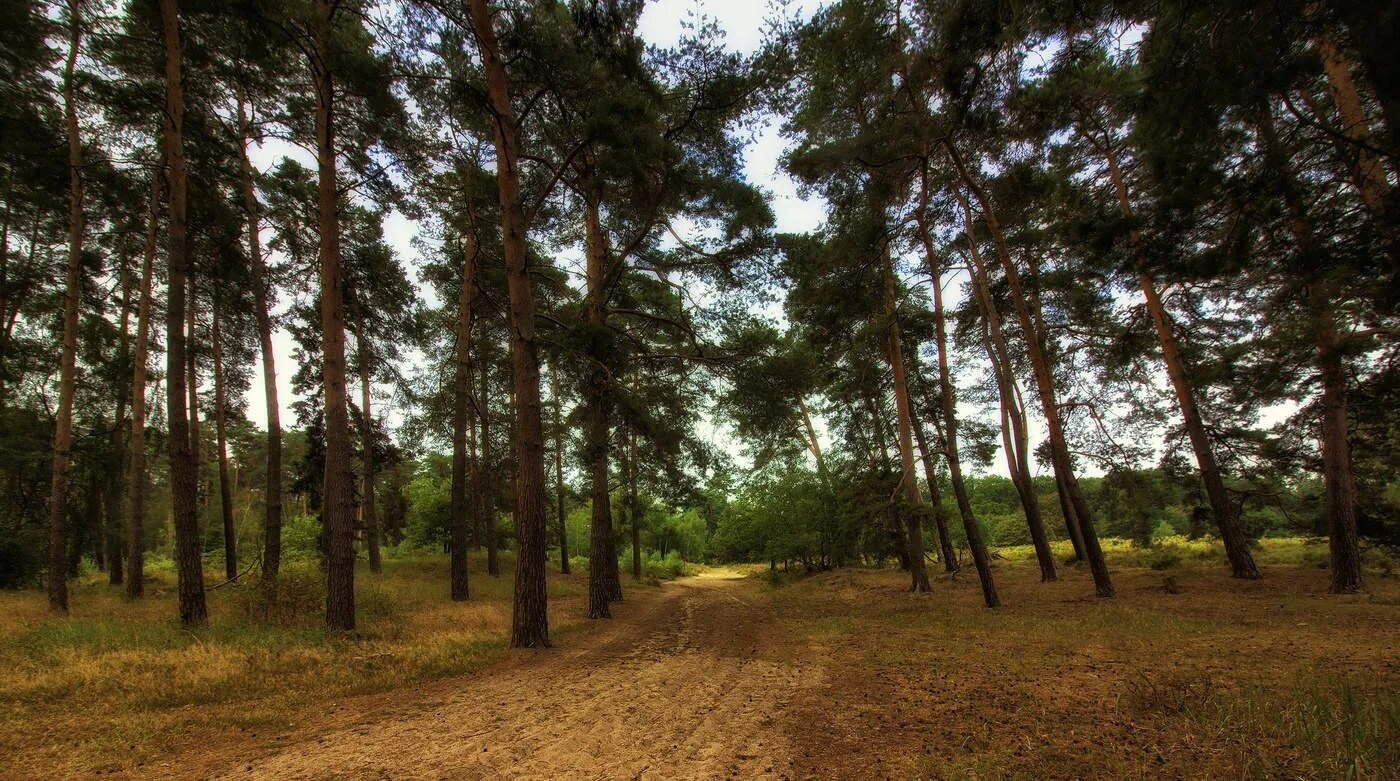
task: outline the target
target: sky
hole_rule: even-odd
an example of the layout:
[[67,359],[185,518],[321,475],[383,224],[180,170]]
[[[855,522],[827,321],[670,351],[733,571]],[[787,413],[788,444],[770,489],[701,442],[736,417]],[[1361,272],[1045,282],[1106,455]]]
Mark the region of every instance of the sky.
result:
[[[661,0],[647,4],[639,23],[639,32],[646,41],[662,48],[673,44],[682,36],[685,21],[701,15],[714,19],[724,32],[727,45],[738,52],[751,55],[762,44],[764,21],[771,8],[755,0]],[[781,170],[780,160],[789,146],[780,131],[780,118],[771,116],[746,144],[743,153],[745,178],[767,193],[779,232],[806,232],[818,227],[826,216],[823,202],[800,197],[795,181]],[[396,211],[385,217],[385,238],[412,270],[421,266],[421,253],[415,243],[419,227],[415,221]],[[295,365],[294,343],[284,329],[274,336],[278,374],[279,400],[285,425],[295,421],[289,407],[295,399],[290,381]],[[314,169],[316,161],[308,151],[282,142],[272,141],[252,151],[253,164],[265,171],[286,155]],[[740,466],[748,465],[743,443],[735,440],[725,427],[705,423],[698,433],[735,459]],[[266,428],[266,413],[262,383],[254,381],[248,393],[248,417],[255,425]],[[792,0],[785,10],[808,18],[821,4],[817,0]],[[381,410],[393,406],[384,403],[395,395],[392,386],[376,385],[375,396]],[[1007,475],[1004,457],[999,451],[987,469],[971,470]],[[949,284],[946,295],[953,296],[953,306],[961,295],[958,284]],[[420,283],[420,292],[425,300],[436,303],[429,287]],[[960,402],[960,413],[978,415],[980,410]],[[829,440],[822,420],[816,420],[820,437]],[[1039,426],[1032,430],[1032,440],[1038,440],[1044,435]],[[389,423],[396,423],[397,414],[389,412]]]

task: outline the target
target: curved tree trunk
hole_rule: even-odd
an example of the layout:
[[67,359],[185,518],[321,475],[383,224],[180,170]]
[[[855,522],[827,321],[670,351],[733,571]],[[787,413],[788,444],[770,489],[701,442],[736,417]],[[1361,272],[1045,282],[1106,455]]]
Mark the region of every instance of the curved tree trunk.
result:
[[[977,199],[1007,279],[1024,335],[1046,423],[1054,467],[1063,484],[1076,516],[1098,595],[1102,597],[1113,597],[1115,592],[1092,519],[1092,513],[1073,473],[1072,461],[1060,419],[1052,371],[1041,345],[1042,335],[1033,322],[1018,270],[1011,256],[989,197],[968,171],[950,138],[944,138],[943,144],[961,179]],[[972,230],[971,211],[960,189],[954,189],[964,209],[968,232]]]
[[320,314],[323,350],[323,385],[326,440],[322,516],[327,542],[327,591],[326,624],[330,631],[349,631],[355,627],[353,520],[353,475],[347,401],[346,340],[344,304],[344,280],[342,275],[336,165],[333,62],[332,57],[332,16],[336,3],[332,0],[315,0],[312,25],[315,57],[312,66],[316,94],[315,127],[318,170],[318,207],[320,234]]
[[1057,570],[1039,509],[1039,504],[1029,466],[1028,434],[1015,377],[1011,369],[1011,357],[995,302],[991,297],[986,270],[974,238],[968,235],[969,256],[972,262],[972,281],[983,317],[983,340],[998,391],[1002,417],[1003,440],[1010,474],[1023,508],[1041,572],[1042,582],[1057,580]]
[[194,456],[191,450],[190,422],[186,410],[186,371],[184,323],[186,279],[188,265],[187,216],[187,181],[183,139],[184,99],[181,79],[182,63],[178,0],[160,0],[163,39],[166,102],[163,127],[165,154],[168,166],[169,216],[168,282],[166,315],[167,407],[170,474],[178,583],[180,617],[184,626],[204,625],[208,620],[203,579],[201,542],[196,513],[196,480]]
[[147,490],[145,429],[146,425],[146,386],[154,264],[157,249],[163,168],[162,164],[152,174],[151,194],[137,317],[136,337],[132,367],[130,436],[128,448],[130,454],[128,480],[129,506],[127,518],[127,571],[125,592],[128,600],[143,597],[144,583],[144,540],[145,504]]
[[473,316],[472,303],[476,283],[477,247],[475,234],[469,232],[463,236],[463,270],[458,302],[457,330],[454,354],[453,417],[453,449],[450,528],[450,594],[454,601],[467,600],[469,596],[468,560],[469,499],[467,486],[468,470],[467,437],[471,403],[471,336]]
[[946,573],[954,573],[961,569],[950,536],[947,514],[942,503],[942,498],[926,437],[922,424],[916,420],[913,426],[913,431],[920,458],[923,464],[926,483],[928,487],[941,555]]
[[79,294],[79,267],[83,244],[83,165],[81,140],[77,114],[75,73],[82,37],[82,22],[78,0],[69,0],[69,50],[63,80],[64,107],[67,131],[69,182],[68,257],[66,267],[58,407],[52,444],[52,465],[49,507],[49,544],[48,595],[50,610],[66,614],[68,608],[67,579],[67,543],[66,522],[73,419],[73,402],[76,386],[76,364]]
[[280,571],[282,510],[282,438],[270,303],[270,284],[260,239],[260,210],[254,186],[252,166],[248,154],[248,146],[252,133],[241,95],[238,105],[240,134],[240,168],[242,193],[247,224],[251,279],[254,298],[254,313],[259,335],[267,424],[267,449],[262,577],[269,580],[275,578]]
[[487,0],[469,0],[470,14],[486,76],[488,95],[494,126],[509,307],[513,383],[516,400],[516,444],[515,521],[517,533],[517,560],[511,646],[532,647],[549,646],[547,614],[545,516],[546,509],[539,371],[534,320],[534,302],[527,265],[526,222],[520,195],[519,151],[506,71],[501,59]]

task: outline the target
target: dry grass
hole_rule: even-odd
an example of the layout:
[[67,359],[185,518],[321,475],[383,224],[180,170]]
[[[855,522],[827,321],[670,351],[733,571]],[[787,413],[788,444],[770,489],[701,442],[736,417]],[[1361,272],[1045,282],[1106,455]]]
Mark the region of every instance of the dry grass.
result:
[[[0,593],[0,756],[0,777],[32,778],[136,770],[174,753],[234,735],[276,740],[340,697],[397,688],[416,681],[468,673],[503,657],[509,628],[512,561],[504,559],[502,578],[486,577],[484,563],[472,560],[472,601],[455,604],[448,599],[445,556],[387,558],[382,577],[362,571],[357,579],[358,631],[347,637],[327,638],[321,622],[323,591],[317,571],[294,568],[283,576],[286,596],[269,618],[254,583],[211,591],[209,627],[194,631],[181,630],[176,619],[174,577],[167,571],[152,572],[145,600],[131,604],[96,575],[74,585],[71,595],[72,615],[59,619],[49,616],[42,592]],[[551,628],[557,638],[582,623],[585,576],[550,576]]]
[[[1340,597],[1326,595],[1327,573],[1308,563],[1326,545],[1273,541],[1259,553],[1266,578],[1248,583],[1228,578],[1216,549],[1195,556],[1187,545],[1178,563],[1153,569],[1160,551],[1110,550],[1118,599],[1095,599],[1086,571],[1067,567],[1060,582],[1041,584],[1033,561],[1015,554],[997,562],[996,575],[1005,608],[983,609],[974,572],[935,581],[933,595],[909,595],[903,575],[888,571],[841,571],[803,578],[772,589],[792,639],[791,654],[827,656],[837,674],[791,715],[806,773],[831,777],[970,778],[1400,778],[1400,582],[1377,571],[1369,572],[1372,594]],[[1179,585],[1179,595],[1162,588],[1168,575]]]

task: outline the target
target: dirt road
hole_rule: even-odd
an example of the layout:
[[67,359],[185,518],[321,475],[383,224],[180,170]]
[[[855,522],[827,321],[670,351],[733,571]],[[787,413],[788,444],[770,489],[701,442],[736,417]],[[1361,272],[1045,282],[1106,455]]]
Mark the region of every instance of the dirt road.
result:
[[697,577],[666,584],[659,595],[616,606],[614,619],[543,652],[524,652],[481,674],[399,691],[393,699],[377,696],[341,703],[335,716],[315,734],[297,738],[268,755],[266,747],[251,747],[231,766],[205,768],[213,777],[249,779],[706,778],[781,778],[793,776],[791,750],[777,725],[785,702],[820,683],[825,674],[819,662],[785,663],[761,658],[773,635],[764,595],[750,582],[720,577]]

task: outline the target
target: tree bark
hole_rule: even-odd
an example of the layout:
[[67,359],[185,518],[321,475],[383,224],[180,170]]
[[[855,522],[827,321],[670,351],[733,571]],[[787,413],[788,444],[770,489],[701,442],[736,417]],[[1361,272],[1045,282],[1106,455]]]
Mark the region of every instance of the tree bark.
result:
[[475,234],[469,232],[463,236],[463,270],[458,302],[457,330],[454,357],[453,414],[453,447],[450,534],[450,593],[454,602],[469,599],[468,554],[469,502],[467,483],[468,469],[467,436],[471,407],[471,336],[473,317],[472,302],[475,288],[478,250]]
[[[945,137],[943,144],[961,179],[977,199],[1006,275],[1011,294],[1023,331],[1046,422],[1054,467],[1062,480],[1079,525],[1097,594],[1102,597],[1113,597],[1115,592],[1092,519],[1092,513],[1073,473],[1072,461],[1059,416],[1052,371],[1041,345],[1042,336],[1032,320],[1020,278],[988,196],[968,171],[951,138]],[[968,219],[967,230],[971,234],[970,208],[960,190],[956,190]]]
[[[1146,271],[1139,232],[1134,226],[1129,233],[1129,243],[1139,268],[1137,277],[1162,350],[1163,358],[1201,474],[1234,578],[1258,579],[1260,573],[1248,548],[1248,540],[1227,491],[1189,379],[1170,316],[1152,279]],[[1121,211],[1130,221],[1134,215],[1126,183],[1109,139],[1105,139],[1100,148],[1104,156]]]
[[144,532],[147,479],[145,470],[146,450],[145,432],[146,424],[146,386],[154,264],[157,249],[163,170],[163,164],[153,172],[139,304],[137,314],[137,328],[132,367],[130,436],[128,448],[130,454],[128,480],[129,508],[127,519],[127,571],[125,589],[128,600],[142,598],[144,588]]
[[606,322],[605,255],[597,194],[590,190],[585,196],[586,290],[584,305],[584,320],[588,333],[589,380],[586,389],[586,460],[589,473],[592,504],[590,529],[589,618],[610,618],[609,606],[615,592],[620,592],[620,583],[615,586],[616,564],[609,485],[610,421],[613,399],[612,377],[608,365],[610,341]]
[[1015,377],[1011,369],[1011,357],[995,302],[991,297],[988,276],[975,240],[968,234],[969,256],[972,262],[972,281],[983,317],[985,346],[998,390],[1002,417],[1003,440],[1010,474],[1022,505],[1044,582],[1058,580],[1057,570],[1039,509],[1039,504],[1030,470],[1028,434]]
[[362,316],[358,320],[357,344],[359,377],[361,390],[361,408],[362,468],[364,473],[362,477],[362,513],[370,571],[377,574],[382,572],[380,544],[380,533],[375,494],[375,467],[373,450],[374,424],[372,409],[372,373],[370,369],[371,351]]
[[314,59],[312,65],[316,97],[315,124],[318,176],[319,247],[324,406],[326,438],[322,515],[327,541],[327,587],[326,624],[330,631],[350,631],[355,627],[353,521],[353,476],[347,403],[346,342],[344,304],[344,281],[341,269],[340,226],[337,212],[339,203],[336,169],[334,94],[334,76],[331,46],[334,0],[315,0],[313,18]]
[[510,338],[516,406],[515,522],[517,533],[517,560],[511,647],[549,646],[547,618],[545,515],[546,509],[539,371],[534,320],[534,302],[528,270],[525,217],[520,196],[519,150],[506,70],[501,59],[487,0],[469,0],[471,18],[486,76],[488,96],[493,118],[510,318]]
[[211,337],[215,395],[214,408],[221,518],[224,538],[226,579],[231,582],[236,580],[238,576],[236,533],[233,510],[233,499],[227,450],[227,436],[225,410],[226,402],[222,347],[221,315],[218,291],[215,290],[212,300],[212,333]]
[[929,491],[941,555],[946,573],[956,573],[960,568],[950,535],[947,514],[942,504],[942,498],[924,430],[921,422],[914,420],[913,431],[920,458],[923,463],[925,478]]
[[560,569],[562,574],[571,574],[569,558],[565,505],[565,488],[563,474],[563,459],[564,433],[562,417],[562,401],[558,379],[558,367],[553,365],[550,372],[551,382],[551,398],[554,416],[555,445],[554,450],[557,515],[561,564]]
[[259,334],[267,423],[267,449],[262,577],[269,580],[275,578],[280,570],[282,510],[282,438],[270,303],[270,284],[260,239],[260,209],[254,186],[253,171],[248,154],[248,145],[252,134],[249,120],[245,113],[245,102],[240,98],[239,105],[241,186],[247,225],[251,277],[254,299],[254,313]]
[[923,512],[922,498],[918,490],[912,438],[912,415],[905,370],[900,330],[897,314],[895,281],[888,242],[882,248],[887,346],[887,354],[893,377],[893,390],[896,404],[898,443],[901,465],[901,490],[903,494],[907,551],[912,591],[925,593],[931,590],[924,559],[921,519]]
[[69,0],[69,50],[63,80],[63,94],[67,136],[69,179],[68,254],[66,269],[60,368],[59,399],[52,445],[53,450],[49,510],[49,564],[47,582],[50,611],[61,613],[68,612],[66,515],[72,442],[73,402],[76,386],[76,362],[79,298],[79,275],[84,229],[82,147],[77,111],[76,66],[82,39],[82,21],[78,0]]
[[203,579],[201,543],[196,512],[196,476],[186,404],[186,367],[184,326],[186,280],[188,265],[187,212],[187,180],[183,133],[184,105],[182,82],[182,60],[178,0],[160,0],[164,50],[165,104],[163,135],[168,171],[168,278],[166,324],[167,375],[166,380],[169,454],[173,525],[175,534],[180,618],[184,626],[204,625],[208,620]]
[[632,561],[632,573],[634,580],[640,580],[642,575],[642,560],[640,544],[640,506],[638,497],[637,450],[635,431],[629,427],[628,432],[628,510],[631,523]]
[[[107,478],[107,494],[103,501],[104,519],[104,538],[109,585],[121,585],[124,580],[122,531],[124,470],[127,458],[125,450],[128,444],[129,427],[125,424],[131,386],[118,380],[112,439],[111,473]],[[127,367],[131,352],[129,329],[132,299],[132,279],[127,258],[124,253],[120,262],[119,276],[122,289],[120,308],[118,367]]]

